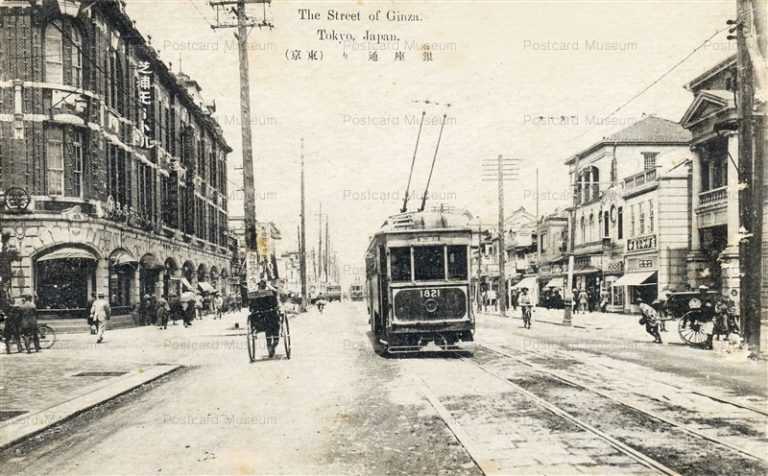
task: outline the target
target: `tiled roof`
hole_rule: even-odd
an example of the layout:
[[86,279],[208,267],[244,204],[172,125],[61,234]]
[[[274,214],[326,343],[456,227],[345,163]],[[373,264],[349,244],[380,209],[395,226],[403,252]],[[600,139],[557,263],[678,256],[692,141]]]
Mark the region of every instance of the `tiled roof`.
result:
[[610,142],[625,142],[629,143],[638,142],[654,142],[663,143],[670,142],[674,143],[681,142],[688,142],[691,138],[690,132],[682,127],[679,123],[669,120],[649,115],[637,122],[605,138],[603,141]]
[[602,146],[617,144],[621,145],[642,144],[683,144],[688,143],[691,139],[691,133],[683,127],[680,123],[651,115],[647,115],[642,119],[619,131],[606,137],[582,151],[567,159],[565,163],[570,163],[574,161],[576,155],[581,156],[585,156]]

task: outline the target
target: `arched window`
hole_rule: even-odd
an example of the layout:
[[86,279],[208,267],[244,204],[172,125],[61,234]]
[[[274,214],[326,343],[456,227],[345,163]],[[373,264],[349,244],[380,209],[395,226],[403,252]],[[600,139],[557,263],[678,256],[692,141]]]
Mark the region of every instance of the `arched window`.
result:
[[583,243],[587,242],[586,229],[586,220],[584,216],[582,216],[580,222],[580,230],[581,234],[582,242]]
[[590,242],[594,240],[595,219],[594,214],[592,213],[590,214],[589,223],[589,240]]
[[609,213],[610,212],[606,211],[603,214],[603,237],[606,238],[610,237],[609,222]]
[[83,64],[82,51],[82,38],[78,29],[68,22],[60,20],[54,20],[47,25],[45,32],[45,81],[54,84],[65,84],[76,87],[82,87],[82,68]]
[[618,239],[623,239],[623,207],[619,207],[618,210],[617,215],[618,231],[617,236],[618,234]]

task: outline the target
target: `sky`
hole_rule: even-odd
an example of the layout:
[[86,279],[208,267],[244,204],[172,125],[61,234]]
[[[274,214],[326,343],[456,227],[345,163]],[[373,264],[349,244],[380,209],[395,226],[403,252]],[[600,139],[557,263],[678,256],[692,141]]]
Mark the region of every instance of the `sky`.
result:
[[[275,29],[254,29],[249,36],[249,55],[257,219],[275,222],[283,233],[282,251],[296,250],[300,200],[299,161],[303,137],[306,172],[308,249],[316,244],[319,208],[329,218],[332,244],[347,277],[361,272],[368,239],[385,220],[401,208],[422,111],[427,112],[414,171],[410,209],[418,206],[432,163],[443,113],[447,116],[431,184],[429,205],[446,204],[467,209],[484,223],[493,224],[497,215],[496,184],[482,181],[482,162],[499,156],[519,159],[519,175],[505,184],[505,209],[511,211],[521,206],[536,211],[536,169],[540,173],[539,192],[541,214],[568,205],[566,158],[650,113],[678,122],[693,98],[683,85],[736,50],[723,31],[645,93],[607,120],[606,116],[657,79],[735,17],[735,0],[721,1],[465,1],[274,1],[265,11]],[[205,0],[128,0],[127,12],[175,71],[180,68],[199,82],[207,99],[216,101],[218,119],[234,152],[229,155],[230,215],[242,215],[240,125],[238,59],[234,30],[209,28],[217,16]],[[249,5],[249,17],[261,21],[265,6]],[[301,18],[301,8],[320,15],[320,20]],[[380,43],[364,40],[365,33],[383,35]],[[423,44],[429,44],[433,61],[424,61]],[[402,61],[394,60],[397,49],[405,53]],[[387,21],[387,12],[394,13],[398,21]]]

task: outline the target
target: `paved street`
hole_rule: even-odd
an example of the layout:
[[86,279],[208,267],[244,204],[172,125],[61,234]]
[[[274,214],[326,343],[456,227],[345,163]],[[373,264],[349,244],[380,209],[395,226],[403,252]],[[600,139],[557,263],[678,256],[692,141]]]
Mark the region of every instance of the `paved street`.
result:
[[[204,320],[187,329],[177,325],[166,331],[148,328],[114,331],[97,347],[90,335],[64,335],[54,348],[37,355],[2,355],[3,381],[16,383],[2,390],[3,408],[20,409],[32,402],[55,402],[86,387],[71,374],[76,370],[124,371],[159,364],[182,364],[184,368],[139,391],[90,411],[0,455],[3,474],[391,474],[653,474],[670,471],[685,474],[764,474],[768,467],[760,448],[766,441],[765,363],[733,363],[712,354],[680,345],[653,345],[636,324],[632,328],[616,321],[603,333],[586,324],[574,329],[556,325],[559,313],[538,310],[532,331],[521,328],[519,319],[485,315],[479,321],[478,346],[473,356],[427,356],[423,358],[383,358],[372,352],[363,305],[359,303],[332,304],[322,316],[315,311],[293,318],[294,358],[248,362],[244,338],[234,326],[244,315],[231,315],[221,321]],[[599,316],[608,319],[634,319],[630,316]]]

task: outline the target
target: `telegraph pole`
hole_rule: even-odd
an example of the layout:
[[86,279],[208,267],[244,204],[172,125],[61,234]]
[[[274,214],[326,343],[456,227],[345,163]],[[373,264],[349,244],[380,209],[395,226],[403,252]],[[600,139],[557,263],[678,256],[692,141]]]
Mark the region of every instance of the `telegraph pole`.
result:
[[301,297],[300,312],[306,312],[307,298],[307,268],[306,245],[306,228],[305,205],[305,183],[304,160],[304,140],[302,137],[301,142],[301,154],[300,158],[301,162],[300,180],[301,184],[300,241],[300,269],[301,291]]
[[[249,29],[253,27],[267,27],[271,29],[275,27],[264,18],[261,22],[255,22],[249,19],[246,13],[246,4],[267,4],[272,0],[211,0],[210,4],[216,13],[216,24],[211,26],[212,29],[236,28],[237,32],[239,65],[242,149],[242,156],[244,199],[244,220],[246,248],[247,252],[257,252],[257,242],[255,196],[255,186],[253,160],[250,101],[249,67],[248,52],[248,39]],[[230,18],[233,13],[236,18],[236,23],[222,21],[220,17]]]
[[[763,160],[766,144],[764,127],[765,103],[765,66],[767,53],[766,40],[766,7],[760,2],[749,0],[737,0],[737,20],[730,33],[736,31],[738,88],[737,92],[738,136],[739,195],[740,223],[740,309],[744,337],[752,350],[766,353],[765,337],[760,333],[768,329],[761,299],[761,292],[764,287],[764,274],[766,270],[762,269],[762,249],[764,194],[763,186],[764,178]],[[756,90],[762,87],[763,91],[756,98]],[[756,82],[756,75],[762,75],[760,79]]]
[[328,217],[326,217],[325,230],[325,247],[324,266],[325,276],[326,282],[330,282],[329,271],[330,246],[329,233],[329,222]]
[[491,178],[492,168],[495,164],[496,172],[496,179],[498,190],[498,230],[499,248],[498,253],[499,279],[497,295],[501,317],[506,317],[506,302],[507,296],[505,267],[506,263],[505,234],[504,205],[504,181],[516,179],[519,171],[518,165],[519,159],[510,158],[506,159],[500,153],[495,161],[484,161],[483,164],[485,174],[483,177],[485,181]]
[[318,277],[318,283],[322,281],[323,263],[323,238],[322,215],[322,204],[320,201],[320,205],[318,216],[318,256],[318,267],[317,265],[318,271],[317,275]]

